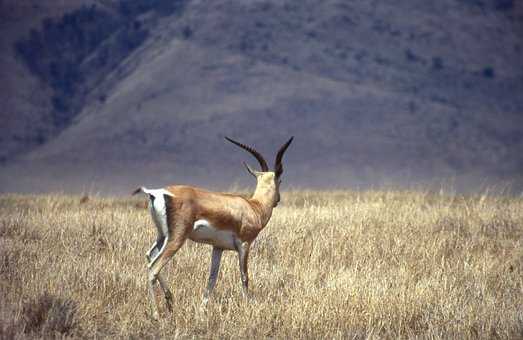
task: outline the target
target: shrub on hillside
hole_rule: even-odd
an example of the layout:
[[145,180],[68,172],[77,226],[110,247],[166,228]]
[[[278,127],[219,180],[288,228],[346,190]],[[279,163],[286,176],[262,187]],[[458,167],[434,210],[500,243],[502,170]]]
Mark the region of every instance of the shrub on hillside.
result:
[[511,11],[513,8],[514,10],[514,0],[494,0],[494,3],[495,9],[502,11]]
[[178,11],[182,9],[188,1],[186,0],[121,0],[118,5],[118,9],[119,13],[126,17],[135,17],[143,13],[153,10],[159,14],[164,15],[168,15],[173,14]]
[[493,67],[489,66],[488,66],[483,69],[482,73],[485,78],[487,78],[491,79],[495,77],[495,73]]
[[53,120],[56,126],[65,125],[71,117],[69,113],[73,109],[74,97],[78,90],[78,86],[84,81],[86,76],[82,71],[80,65],[101,43],[117,30],[121,24],[119,19],[105,11],[99,9],[94,6],[84,6],[58,19],[45,19],[40,30],[32,29],[28,37],[15,42],[15,51],[27,66],[29,70],[54,90],[52,101],[56,114]]
[[118,4],[116,13],[101,9],[95,5],[89,6],[83,6],[57,19],[46,19],[42,21],[42,26],[39,30],[33,29],[27,37],[21,39],[14,44],[15,51],[30,71],[53,89],[52,105],[54,109],[53,122],[56,127],[60,128],[68,124],[81,107],[82,103],[83,84],[105,70],[111,69],[143,43],[148,36],[148,30],[142,26],[138,16],[146,12],[153,10],[160,15],[169,15],[183,9],[188,0],[121,0]]

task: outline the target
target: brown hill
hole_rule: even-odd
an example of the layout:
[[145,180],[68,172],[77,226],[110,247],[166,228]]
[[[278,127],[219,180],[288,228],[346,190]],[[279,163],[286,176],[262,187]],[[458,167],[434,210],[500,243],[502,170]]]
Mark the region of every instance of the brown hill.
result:
[[[221,138],[228,135],[257,146],[272,160],[274,150],[288,135],[296,135],[296,140],[286,157],[286,184],[305,186],[408,184],[454,178],[459,189],[475,189],[489,183],[509,183],[517,188],[522,186],[521,171],[523,167],[523,61],[521,54],[522,7],[515,3],[446,0],[438,3],[426,2],[415,8],[407,1],[373,4],[363,1],[272,1],[265,2],[187,1],[182,10],[170,15],[149,9],[132,18],[148,36],[127,54],[115,51],[115,32],[84,58],[79,68],[89,75],[74,96],[77,109],[61,127],[45,125],[44,114],[31,110],[31,119],[21,118],[25,131],[41,124],[41,143],[8,140],[21,150],[31,150],[7,156],[0,174],[0,189],[4,191],[47,190],[122,192],[138,184],[161,185],[171,182],[186,182],[220,186],[237,181],[242,185],[249,181],[238,162],[247,157]],[[43,83],[35,92],[44,99],[49,88]],[[27,90],[18,84],[14,92],[28,97]],[[100,67],[94,62],[103,56],[111,60]],[[6,113],[7,119],[16,115],[14,111]]]

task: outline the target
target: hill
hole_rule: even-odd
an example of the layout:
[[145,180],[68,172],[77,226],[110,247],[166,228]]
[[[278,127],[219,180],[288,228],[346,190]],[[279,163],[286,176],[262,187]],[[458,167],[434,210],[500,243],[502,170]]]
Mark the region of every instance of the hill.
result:
[[[512,1],[457,1],[424,2],[415,7],[408,1],[394,2],[300,1],[229,2],[178,1],[166,10],[164,1],[153,1],[151,6],[125,7],[132,2],[109,2],[93,7],[82,7],[41,27],[35,38],[18,38],[18,46],[25,46],[34,58],[34,44],[49,38],[53,27],[73,22],[72,37],[98,32],[88,45],[68,37],[50,44],[31,73],[43,84],[37,93],[52,103],[46,118],[36,110],[31,112],[32,119],[21,118],[25,130],[41,131],[36,143],[15,140],[15,152],[5,153],[1,172],[1,190],[127,190],[137,183],[155,185],[182,181],[222,187],[240,178],[240,184],[247,183],[239,164],[243,154],[222,140],[226,134],[260,148],[270,160],[279,144],[292,134],[297,139],[286,157],[286,180],[290,185],[335,186],[360,186],[416,183],[454,177],[459,189],[473,189],[490,183],[507,183],[522,189],[523,145],[523,65],[522,52],[523,6]],[[75,20],[89,10],[97,12],[93,18],[106,18],[101,22]],[[18,49],[18,63],[24,64],[23,49]],[[56,72],[50,72],[52,60],[59,61]],[[28,94],[24,88],[17,87],[17,93]]]

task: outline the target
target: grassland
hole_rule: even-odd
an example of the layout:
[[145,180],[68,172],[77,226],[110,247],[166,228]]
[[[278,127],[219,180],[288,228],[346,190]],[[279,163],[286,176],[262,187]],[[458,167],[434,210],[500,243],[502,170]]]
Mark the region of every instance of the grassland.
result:
[[157,323],[150,318],[146,289],[145,253],[155,237],[151,219],[140,200],[117,198],[82,197],[59,195],[34,196],[0,195],[0,338],[69,337],[154,338],[266,338],[523,338],[523,199],[500,196],[465,196],[417,191],[320,192],[297,191],[285,193],[268,226],[260,235],[251,253],[250,266],[252,301],[243,300],[236,254],[225,253],[216,291],[206,310],[200,308],[210,261],[210,247],[188,242],[164,271],[174,295],[174,313]]

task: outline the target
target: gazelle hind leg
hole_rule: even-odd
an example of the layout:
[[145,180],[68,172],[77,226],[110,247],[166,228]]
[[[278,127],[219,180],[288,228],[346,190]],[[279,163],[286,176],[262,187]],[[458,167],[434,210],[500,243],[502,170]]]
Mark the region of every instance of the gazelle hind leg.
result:
[[146,252],[145,256],[148,264],[155,259],[162,250],[163,247],[167,240],[167,236],[159,235],[157,239],[153,244],[150,249]]
[[158,309],[156,299],[156,295],[154,289],[154,285],[156,281],[156,279],[152,280],[149,278],[150,276],[150,271],[148,270],[148,290],[149,298],[152,303],[152,310],[153,318],[157,320],[159,317]]
[[248,260],[250,245],[248,242],[244,242],[239,245],[238,249],[239,261],[240,272],[242,284],[242,291],[244,298],[249,298],[248,285],[249,280],[248,273]]
[[158,280],[163,291],[164,291],[164,295],[168,304],[168,308],[173,308],[170,305],[171,299],[167,296],[172,294],[168,290],[164,281],[159,275],[161,270],[170,259],[176,253],[183,243],[182,241],[180,244],[174,244],[168,243],[163,252],[159,254],[155,261],[150,264],[148,271],[148,288],[149,294],[152,304],[152,314],[155,319],[159,319],[159,315],[157,302],[156,295],[154,291],[154,285],[156,282]]
[[157,276],[158,281],[163,292],[167,307],[168,311],[172,313],[173,309],[173,296],[167,284],[163,278],[159,273]]
[[[148,279],[149,294],[151,299],[153,316],[157,320],[159,317],[158,307],[156,297],[154,293],[154,283],[158,279],[163,290],[169,308],[172,308],[172,296],[165,283],[159,276],[161,270],[182,246],[187,238],[192,227],[192,219],[190,210],[184,209],[183,205],[176,201],[169,195],[164,194],[165,208],[165,214],[159,229],[163,230],[163,234],[166,238],[163,245],[158,254],[149,264]],[[161,210],[161,205],[157,210]]]
[[209,298],[213,291],[218,277],[221,259],[222,253],[223,253],[223,249],[217,247],[213,247],[211,261],[210,273],[206,290],[204,294],[203,300],[202,304],[205,306],[208,302]]
[[[172,312],[172,300],[173,300],[171,291],[170,291],[166,282],[160,274],[158,273],[157,278],[161,288],[164,295],[169,312]],[[163,238],[159,238],[152,246],[145,256],[147,260],[148,268],[151,264],[151,254],[154,259],[158,257],[160,250],[158,247],[158,244],[162,244],[167,241],[165,237]]]
[[165,296],[169,308],[169,304],[172,300],[170,291],[167,288],[167,286],[159,276],[161,270],[183,245],[188,235],[187,231],[192,226],[189,224],[180,223],[174,229],[173,235],[172,239],[168,240],[166,245],[163,248],[160,254],[149,264],[148,279],[149,293],[152,303],[153,318],[158,319],[159,317],[158,307],[154,290],[154,284],[158,278],[160,281],[160,286],[163,286]]
[[[157,279],[164,295],[169,312],[172,312],[173,306],[172,307],[173,296],[166,282],[160,274],[157,274]],[[147,261],[148,259],[148,265],[150,261],[150,256],[146,255]]]

